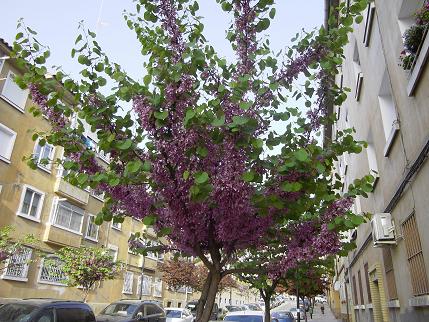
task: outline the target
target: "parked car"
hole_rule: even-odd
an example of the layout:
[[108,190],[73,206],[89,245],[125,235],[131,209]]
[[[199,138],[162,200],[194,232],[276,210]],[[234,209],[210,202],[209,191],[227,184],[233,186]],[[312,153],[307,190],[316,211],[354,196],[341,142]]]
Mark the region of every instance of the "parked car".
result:
[[0,308],[0,322],[19,322],[23,321],[28,322],[54,322],[58,321],[65,322],[96,322],[92,309],[85,303],[77,301],[72,301],[52,299],[24,299],[3,304]]
[[[290,311],[293,315],[295,319],[297,319],[298,311],[296,307],[292,308],[291,307]],[[305,315],[305,312],[303,308],[298,309],[300,310],[300,316],[301,320]]]
[[[190,311],[195,318],[196,314],[198,301],[191,301],[187,303],[185,307],[186,308]],[[218,320],[220,311],[217,303],[214,303],[212,312],[210,320]]]
[[260,304],[254,303],[250,303],[248,304],[243,304],[242,307],[243,309],[241,310],[248,311],[263,311],[263,309],[258,305]]
[[100,313],[96,318],[96,322],[135,322],[139,321],[152,322],[166,322],[166,317],[164,309],[160,306],[158,302],[153,301],[135,300],[120,300],[109,305],[104,309]]
[[194,318],[192,314],[188,309],[184,308],[176,308],[168,307],[170,308],[165,308],[166,316],[166,321],[169,322],[191,322],[195,319]]
[[272,312],[271,315],[272,319],[277,319],[278,322],[295,322],[295,319],[292,313],[288,311],[275,311],[277,312]]
[[225,308],[229,314],[229,312],[234,312],[241,311],[244,309],[240,306],[227,305],[226,307],[225,305]]
[[266,314],[262,311],[253,311],[247,310],[249,311],[241,311],[228,313],[224,318],[224,321],[245,322],[264,322],[265,318],[264,314]]

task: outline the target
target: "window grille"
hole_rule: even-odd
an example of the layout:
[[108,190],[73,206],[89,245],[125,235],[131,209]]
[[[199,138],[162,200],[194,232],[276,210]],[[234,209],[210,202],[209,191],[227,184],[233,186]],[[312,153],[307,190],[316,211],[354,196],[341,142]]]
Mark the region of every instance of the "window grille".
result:
[[66,276],[62,269],[63,263],[59,258],[55,257],[49,257],[43,260],[40,273],[39,282],[42,283],[52,284],[59,285],[65,285],[67,280]]
[[385,271],[387,288],[388,290],[388,299],[391,300],[396,299],[398,298],[395,279],[393,264],[391,253],[389,249],[383,249],[383,258]]
[[425,266],[421,243],[417,226],[416,218],[414,212],[407,220],[403,222],[402,227],[405,244],[407,252],[408,264],[410,272],[413,291],[413,294],[416,296],[425,294],[429,293],[429,288]]
[[123,291],[121,291],[125,294],[132,294],[133,292],[132,287],[133,289],[133,274],[134,273],[126,271],[128,272],[125,272],[124,277]]
[[26,279],[28,274],[29,263],[31,259],[32,249],[27,247],[22,247],[19,251],[14,254],[8,261],[6,265],[5,271],[2,278],[25,279]]

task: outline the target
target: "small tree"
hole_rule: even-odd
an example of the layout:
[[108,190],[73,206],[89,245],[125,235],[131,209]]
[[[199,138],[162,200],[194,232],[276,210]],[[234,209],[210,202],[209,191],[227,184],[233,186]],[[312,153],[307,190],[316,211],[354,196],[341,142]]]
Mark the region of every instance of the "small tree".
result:
[[109,253],[105,249],[92,247],[85,247],[77,248],[65,247],[58,252],[58,256],[64,264],[62,268],[67,278],[66,282],[70,286],[76,286],[81,287],[83,294],[83,299],[85,302],[91,289],[96,288],[97,283],[106,280],[111,280],[117,277],[122,268],[122,264],[120,262],[116,262]]
[[14,229],[12,226],[5,226],[0,228],[0,270],[5,270],[3,269],[9,268],[15,264],[10,261],[12,256],[21,254],[24,250],[25,245],[31,245],[35,243],[35,238],[31,235],[27,235],[23,238],[19,239],[15,239],[10,236]]

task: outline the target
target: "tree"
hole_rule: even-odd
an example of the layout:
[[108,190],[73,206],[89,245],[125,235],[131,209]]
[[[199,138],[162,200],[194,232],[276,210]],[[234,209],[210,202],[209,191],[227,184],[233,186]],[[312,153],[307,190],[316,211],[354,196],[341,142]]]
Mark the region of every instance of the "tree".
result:
[[[196,291],[202,291],[209,272],[205,266],[201,264],[196,264],[193,262],[181,259],[171,259],[164,262],[158,266],[163,273],[162,279],[168,286],[177,291],[181,288],[186,287],[191,288]],[[229,275],[222,277],[218,287],[218,291],[234,288],[238,288],[237,282]]]
[[58,256],[63,263],[62,269],[66,276],[66,281],[69,286],[75,286],[80,287],[83,293],[83,301],[86,301],[90,291],[97,288],[97,283],[107,280],[111,280],[116,278],[122,269],[122,263],[115,261],[106,249],[91,247],[79,247],[81,248],[64,247],[58,251]]
[[[342,62],[342,49],[354,20],[362,21],[361,11],[366,8],[366,0],[360,0],[346,8],[342,3],[339,27],[298,34],[295,43],[280,56],[270,51],[268,42],[258,36],[269,27],[276,12],[272,0],[218,0],[223,10],[231,14],[233,21],[226,35],[237,55],[236,62],[226,62],[207,42],[203,34],[204,27],[198,15],[198,2],[187,0],[138,0],[135,13],[124,14],[127,25],[136,33],[146,60],[143,82],[134,80],[102,51],[93,33],[82,28],[71,55],[83,66],[81,80],[75,81],[59,69],[52,79],[45,78],[49,50],[34,38],[35,32],[20,22],[13,55],[27,72],[16,80],[20,86],[29,88],[32,99],[38,106],[33,108],[34,114],[47,116],[52,125],[51,133],[35,133],[33,139],[64,147],[66,161],[62,161],[64,168],[72,171],[66,178],[73,184],[83,187],[89,186],[105,192],[107,197],[103,212],[97,216],[97,223],[117,217],[132,216],[154,226],[160,236],[167,236],[173,249],[198,257],[208,269],[197,311],[197,321],[208,321],[221,278],[242,269],[230,267],[239,251],[262,244],[268,235],[274,236],[279,223],[285,230],[289,221],[298,230],[322,227],[325,239],[333,241],[322,246],[337,248],[332,231],[339,224],[350,223],[350,219],[337,215],[333,224],[328,216],[316,221],[332,204],[340,199],[341,178],[332,178],[334,162],[344,153],[359,153],[366,143],[353,140],[352,129],[337,133],[335,140],[325,140],[326,145],[322,148],[316,137],[322,126],[329,126],[335,118],[329,112],[329,106],[342,104],[346,96],[345,89],[339,88],[332,80]],[[111,157],[109,166],[105,169],[97,163],[92,149],[87,148],[82,138],[84,120],[97,135],[99,149]],[[371,176],[366,176],[349,187],[348,198],[371,191]],[[117,113],[123,101],[132,102],[132,110]],[[280,120],[284,122],[283,132],[274,129],[272,125]],[[116,84],[110,92],[106,89],[107,77]],[[277,269],[293,268],[288,263],[283,261]],[[302,101],[307,111],[295,106],[294,101]],[[307,79],[301,87],[296,81],[300,75]],[[75,113],[78,117],[76,125],[70,120]]]
[[[19,255],[23,253],[26,246],[34,246],[36,241],[33,235],[27,235],[23,238],[17,239],[10,237],[14,229],[12,226],[5,226],[0,228],[0,271],[8,268],[12,268],[15,264],[9,260],[14,256]],[[20,262],[19,265],[23,265]]]

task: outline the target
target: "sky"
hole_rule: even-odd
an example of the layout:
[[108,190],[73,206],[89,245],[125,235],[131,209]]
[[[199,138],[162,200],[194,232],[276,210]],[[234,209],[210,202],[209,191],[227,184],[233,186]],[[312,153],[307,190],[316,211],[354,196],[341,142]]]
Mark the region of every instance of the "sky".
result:
[[[50,47],[51,57],[48,61],[49,65],[63,66],[64,71],[77,76],[80,69],[79,65],[70,55],[75,39],[78,34],[78,23],[83,20],[86,27],[96,32],[98,41],[111,60],[119,64],[135,79],[141,79],[145,74],[143,67],[143,59],[139,53],[139,44],[133,31],[129,30],[124,21],[122,14],[124,10],[134,12],[135,5],[132,0],[74,0],[70,1],[58,0],[1,0],[2,19],[0,21],[0,37],[12,45],[16,32],[16,26],[19,18],[24,18],[25,24],[38,32],[37,38],[41,43]],[[324,0],[277,0],[275,5],[277,12],[276,17],[267,32],[267,36],[270,40],[272,48],[276,52],[289,44],[292,37],[303,28],[308,31],[323,24]],[[219,55],[234,60],[234,55],[225,37],[225,31],[231,21],[231,17],[220,9],[215,0],[199,0],[200,10],[199,15],[204,17],[205,29],[204,33],[206,37],[216,49]]]

